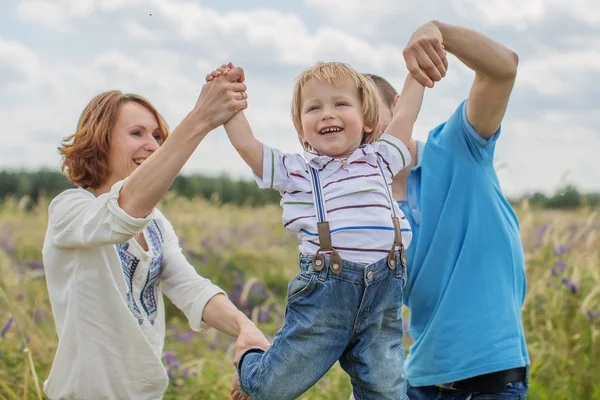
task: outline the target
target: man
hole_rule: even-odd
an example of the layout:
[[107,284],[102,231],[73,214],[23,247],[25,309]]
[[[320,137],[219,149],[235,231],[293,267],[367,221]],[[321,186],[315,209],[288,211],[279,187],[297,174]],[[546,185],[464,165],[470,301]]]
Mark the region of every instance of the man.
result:
[[[444,50],[453,54],[475,73],[475,79],[468,98],[447,121],[432,130],[426,143],[411,142],[412,166],[394,178],[394,194],[413,229],[413,241],[408,250],[408,278],[403,300],[410,310],[409,332],[415,341],[406,360],[406,370],[409,383],[408,395],[411,400],[432,399],[522,399],[527,393],[529,360],[521,320],[521,310],[525,296],[524,259],[517,218],[501,191],[493,165],[495,143],[500,133],[500,127],[515,80],[518,61],[517,54],[496,42],[469,29],[432,21],[418,28],[411,37],[404,51],[407,69],[420,83],[430,88],[446,75],[448,66]],[[382,111],[383,125],[389,122],[397,97],[393,88],[383,79],[375,77],[386,110]]]

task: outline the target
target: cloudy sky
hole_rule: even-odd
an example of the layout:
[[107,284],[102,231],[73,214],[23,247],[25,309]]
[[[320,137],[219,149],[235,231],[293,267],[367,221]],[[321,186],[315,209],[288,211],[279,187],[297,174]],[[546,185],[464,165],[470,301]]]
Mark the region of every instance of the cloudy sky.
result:
[[[600,2],[596,0],[424,0],[335,0],[259,1],[237,0],[0,0],[0,169],[58,167],[60,159],[56,149],[62,138],[72,133],[83,108],[95,94],[112,89],[139,93],[149,98],[161,111],[173,130],[193,106],[207,72],[229,60],[246,68],[250,108],[246,112],[258,138],[285,151],[301,150],[288,113],[294,76],[316,61],[344,61],[364,72],[382,74],[399,89],[406,72],[401,52],[413,30],[431,18],[472,28],[499,40],[520,54],[519,74],[497,148],[496,160],[503,189],[510,195],[539,190],[552,192],[566,181],[586,190],[600,190],[600,45]],[[467,95],[474,74],[451,56],[448,77],[428,92],[414,135],[425,140],[429,130],[446,119]],[[187,173],[228,173],[239,178],[252,176],[230,144],[221,127],[206,137],[183,170]]]

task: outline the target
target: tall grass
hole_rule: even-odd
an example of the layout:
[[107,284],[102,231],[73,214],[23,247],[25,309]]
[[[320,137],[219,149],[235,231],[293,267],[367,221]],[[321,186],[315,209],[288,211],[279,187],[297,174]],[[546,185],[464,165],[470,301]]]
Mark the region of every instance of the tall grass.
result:
[[[600,257],[599,246],[600,216],[586,209],[569,212],[531,211],[525,203],[518,208],[527,263],[528,290],[523,315],[528,345],[532,362],[529,399],[600,399]],[[287,283],[297,272],[297,251],[295,239],[282,228],[279,206],[252,209],[204,201],[168,197],[160,207],[173,223],[186,253],[199,272],[224,288],[235,303],[254,320],[265,333],[272,336],[282,324]],[[6,201],[0,205],[0,376],[0,399],[38,399],[40,388],[50,369],[57,342],[44,279],[41,250],[46,224],[46,204],[41,204],[31,212],[27,212],[27,199]],[[165,399],[227,399],[232,375],[233,340],[215,330],[198,334],[190,330],[182,314],[167,301],[168,321],[164,363],[171,381]],[[350,393],[350,381],[337,364],[317,385],[304,395],[301,399],[347,399]],[[412,340],[405,336],[407,348]]]

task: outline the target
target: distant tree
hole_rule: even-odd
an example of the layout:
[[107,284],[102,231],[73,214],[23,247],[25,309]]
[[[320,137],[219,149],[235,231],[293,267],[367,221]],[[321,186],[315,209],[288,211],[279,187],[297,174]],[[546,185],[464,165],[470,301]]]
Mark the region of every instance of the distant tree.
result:
[[566,209],[571,209],[580,207],[583,203],[581,194],[579,192],[576,187],[572,185],[569,185],[564,188],[556,192],[554,196],[547,200],[547,207],[551,208]]
[[[279,202],[281,196],[274,190],[264,190],[259,188],[253,180],[235,180],[224,174],[219,176],[187,175],[181,175],[176,178],[170,190],[180,195],[188,198],[199,197],[217,200],[224,203],[231,203],[241,205],[256,206]],[[39,196],[54,197],[66,189],[74,187],[63,174],[55,170],[42,169],[38,171],[0,171],[0,201],[7,196],[21,197],[29,196],[35,204]]]
[[[170,190],[178,195],[188,198],[199,197],[237,205],[245,205],[253,207],[269,204],[279,203],[281,198],[278,192],[272,189],[265,190],[258,188],[253,179],[233,179],[227,175],[209,176],[197,174],[193,175],[186,174],[177,176]],[[0,171],[0,201],[7,196],[13,196],[18,198],[28,195],[35,204],[39,196],[53,197],[68,188],[74,187],[59,170],[42,169],[37,171]],[[544,208],[573,209],[584,205],[594,208],[600,208],[600,193],[581,194],[573,184],[556,191],[553,196],[549,197],[539,191],[528,196],[509,198],[510,203],[515,206],[519,204],[526,198],[533,207]]]
[[593,208],[599,208],[600,206],[600,193],[589,193],[585,195],[585,204],[590,207]]
[[548,200],[547,196],[545,194],[538,192],[537,192],[530,196],[529,201],[532,206],[539,207],[541,208],[546,207]]

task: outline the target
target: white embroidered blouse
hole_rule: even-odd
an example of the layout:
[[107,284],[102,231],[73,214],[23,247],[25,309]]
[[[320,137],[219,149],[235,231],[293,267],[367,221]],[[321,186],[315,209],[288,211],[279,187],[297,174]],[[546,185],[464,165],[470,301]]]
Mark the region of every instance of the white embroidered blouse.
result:
[[[119,193],[124,181],[120,181],[113,186],[110,192],[97,197],[83,189],[69,189],[57,196],[49,205],[49,221],[43,248],[43,259],[51,305],[59,340],[58,346],[49,376],[44,385],[45,394],[52,399],[161,399],[167,387],[168,378],[161,360],[165,335],[165,313],[162,294],[167,295],[185,314],[192,329],[197,331],[201,329],[203,308],[214,295],[224,292],[218,287],[199,275],[183,254],[172,225],[157,208],[145,218],[133,218],[120,208],[118,202]],[[143,230],[149,251],[144,250],[134,237]]]

